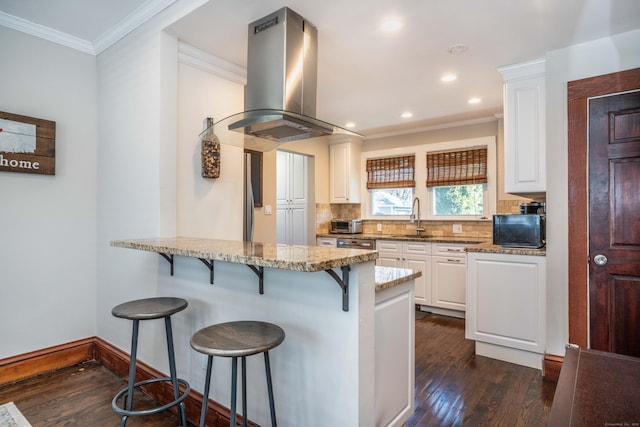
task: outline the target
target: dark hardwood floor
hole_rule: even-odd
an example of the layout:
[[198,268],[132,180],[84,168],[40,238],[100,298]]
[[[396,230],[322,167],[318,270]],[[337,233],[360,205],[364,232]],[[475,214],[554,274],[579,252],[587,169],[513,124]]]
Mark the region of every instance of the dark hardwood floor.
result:
[[555,383],[543,381],[540,371],[534,369],[475,355],[473,341],[464,339],[464,320],[450,317],[429,314],[416,322],[416,351],[415,412],[407,422],[407,427],[450,426],[546,426],[555,390]]
[[[473,342],[464,339],[464,320],[435,315],[429,315],[416,321],[416,406],[414,415],[407,421],[407,427],[430,426],[546,426],[556,384],[543,382],[540,371],[475,355]],[[0,404],[13,400],[34,427],[75,426],[119,426],[119,418],[111,409],[111,399],[126,384],[122,379],[95,362],[86,363],[0,387]],[[127,424],[131,427],[139,426],[160,427],[177,425],[177,418],[170,412],[139,418],[131,418]],[[138,393],[136,404],[149,405],[151,401]]]

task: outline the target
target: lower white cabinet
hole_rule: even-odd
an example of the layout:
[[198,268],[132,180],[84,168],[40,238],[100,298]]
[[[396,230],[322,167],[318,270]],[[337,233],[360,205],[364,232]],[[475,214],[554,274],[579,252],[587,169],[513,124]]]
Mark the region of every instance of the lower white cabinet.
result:
[[460,244],[434,243],[432,250],[431,265],[432,279],[431,283],[432,291],[431,305],[437,307],[453,310],[462,311],[466,311],[466,263],[464,247],[468,245]]
[[415,280],[415,294],[414,296],[415,304],[426,305],[431,305],[431,243],[420,242],[402,241],[379,240],[375,242],[379,255],[375,265],[405,268],[422,271],[422,276]]
[[546,306],[546,260],[544,256],[517,255],[474,252],[467,252],[467,261],[466,339],[476,340],[476,354],[535,368],[541,370],[546,337],[546,324],[545,320]]
[[375,298],[375,388],[374,392],[375,400],[375,426],[398,427],[402,426],[414,411],[415,351],[415,325],[414,314],[413,281],[409,281],[392,287],[377,291]]
[[290,205],[277,205],[276,211],[277,229],[277,242],[290,245],[308,245],[307,228],[307,205],[302,204],[300,205],[292,204]]

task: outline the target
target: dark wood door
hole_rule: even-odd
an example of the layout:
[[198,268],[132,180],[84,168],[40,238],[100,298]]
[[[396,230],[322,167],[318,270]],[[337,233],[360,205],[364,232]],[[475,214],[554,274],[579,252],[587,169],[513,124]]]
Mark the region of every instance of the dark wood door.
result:
[[591,99],[589,103],[589,272],[590,348],[640,357],[640,91]]

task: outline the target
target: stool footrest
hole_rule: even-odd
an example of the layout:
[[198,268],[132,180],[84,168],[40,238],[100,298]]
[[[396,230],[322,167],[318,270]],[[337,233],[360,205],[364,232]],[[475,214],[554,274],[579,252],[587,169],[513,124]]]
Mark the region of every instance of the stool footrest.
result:
[[[177,382],[185,386],[185,390],[177,399],[158,407],[141,410],[132,410],[130,411],[120,407],[118,404],[118,400],[122,398],[124,404],[124,399],[128,397],[128,388],[125,388],[116,394],[112,401],[112,407],[115,412],[122,416],[140,416],[154,414],[166,410],[183,402],[190,392],[190,384],[185,380],[178,378]],[[168,377],[162,377],[160,378],[154,378],[136,383],[134,384],[134,388],[138,388],[145,385],[158,382],[172,382],[172,378]]]

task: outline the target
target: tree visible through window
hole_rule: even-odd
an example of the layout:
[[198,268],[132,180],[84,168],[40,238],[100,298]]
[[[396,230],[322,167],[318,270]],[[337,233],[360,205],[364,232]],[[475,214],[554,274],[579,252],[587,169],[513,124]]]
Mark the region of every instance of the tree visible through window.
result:
[[433,198],[434,202],[433,207],[433,215],[450,215],[454,216],[475,215],[483,215],[483,184],[472,184],[470,185],[459,185],[451,186],[433,187]]
[[431,188],[433,193],[433,215],[444,216],[482,215],[484,203],[483,194],[484,186],[487,182],[487,147],[427,153],[427,187]]

